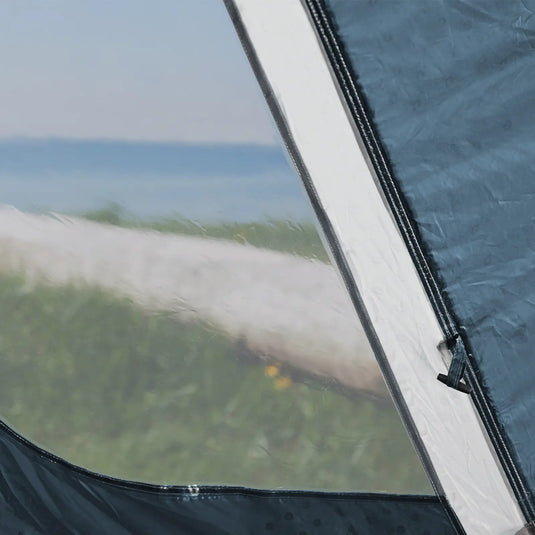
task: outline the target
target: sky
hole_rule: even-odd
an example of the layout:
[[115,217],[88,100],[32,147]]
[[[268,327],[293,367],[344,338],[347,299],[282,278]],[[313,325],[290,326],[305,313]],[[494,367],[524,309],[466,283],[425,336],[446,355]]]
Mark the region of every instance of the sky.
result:
[[278,138],[261,94],[221,0],[10,0],[0,0],[0,139],[16,137],[102,139],[204,143],[248,143],[271,145],[278,143]]

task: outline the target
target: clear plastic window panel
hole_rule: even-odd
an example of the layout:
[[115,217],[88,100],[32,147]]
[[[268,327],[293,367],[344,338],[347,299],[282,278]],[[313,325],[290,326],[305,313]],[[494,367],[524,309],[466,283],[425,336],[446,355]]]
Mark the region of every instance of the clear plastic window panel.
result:
[[354,310],[317,234],[314,216],[295,172],[291,169],[222,3],[210,1],[88,2],[59,0],[43,3],[26,1],[0,4],[0,61],[2,66],[0,138],[0,417],[30,440],[77,465],[120,478],[162,484],[223,484],[265,488],[429,492],[430,486],[387,391]]

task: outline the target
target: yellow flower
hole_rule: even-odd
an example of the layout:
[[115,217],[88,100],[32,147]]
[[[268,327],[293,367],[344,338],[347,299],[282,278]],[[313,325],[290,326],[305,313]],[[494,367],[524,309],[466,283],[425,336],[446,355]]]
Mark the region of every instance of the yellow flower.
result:
[[292,381],[291,378],[284,376],[280,376],[275,379],[275,388],[278,390],[283,390],[288,388],[292,385]]
[[280,367],[276,365],[269,365],[265,367],[265,375],[272,378],[277,377],[280,373]]

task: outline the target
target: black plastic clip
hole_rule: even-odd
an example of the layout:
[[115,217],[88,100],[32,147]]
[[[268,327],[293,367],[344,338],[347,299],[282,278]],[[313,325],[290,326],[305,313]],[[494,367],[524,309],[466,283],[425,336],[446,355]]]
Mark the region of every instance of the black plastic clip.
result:
[[441,352],[447,349],[452,352],[452,358],[447,375],[442,373],[438,374],[437,379],[441,382],[449,387],[466,394],[470,394],[472,390],[471,387],[461,380],[463,376],[468,358],[466,350],[460,334],[456,333],[455,335],[441,342],[438,346],[438,348]]
[[444,374],[440,373],[439,373],[437,377],[437,379],[441,382],[454,389],[466,394],[470,394],[472,391],[471,387],[470,387],[465,383],[463,381],[459,381],[456,386],[450,386],[448,383],[448,376]]

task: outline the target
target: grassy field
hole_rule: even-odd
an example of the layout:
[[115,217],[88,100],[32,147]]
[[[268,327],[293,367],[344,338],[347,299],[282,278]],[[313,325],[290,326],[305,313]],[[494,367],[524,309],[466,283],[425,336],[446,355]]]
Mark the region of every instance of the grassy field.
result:
[[131,228],[148,228],[163,232],[227,239],[269,249],[286,252],[310,258],[315,258],[325,262],[330,261],[314,224],[310,222],[294,222],[282,220],[268,219],[264,221],[244,223],[238,222],[228,222],[198,223],[179,216],[152,220],[141,220],[129,214],[116,204],[110,204],[101,209],[86,213],[82,216],[93,221]]
[[[166,314],[148,314],[129,302],[92,288],[39,286],[29,288],[21,278],[0,276],[0,367],[0,408],[3,418],[22,434],[75,463],[113,476],[150,482],[184,484],[217,483],[257,487],[406,492],[432,492],[393,406],[347,396],[310,379],[295,377],[283,369],[260,362],[222,334],[203,324],[179,324]],[[276,248],[321,257],[317,250],[322,247],[312,226],[289,228],[275,222],[247,226],[229,225],[222,229],[203,227],[189,233],[234,237],[249,228],[248,242],[266,246],[278,243]],[[159,223],[161,230],[184,231],[169,221]],[[265,226],[286,236],[262,238]]]

